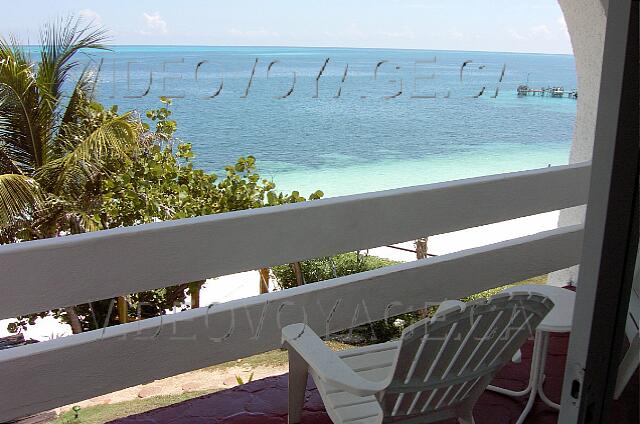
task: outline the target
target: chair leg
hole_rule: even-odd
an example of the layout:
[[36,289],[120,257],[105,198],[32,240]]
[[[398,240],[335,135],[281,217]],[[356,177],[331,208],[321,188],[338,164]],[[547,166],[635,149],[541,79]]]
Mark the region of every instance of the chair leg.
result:
[[305,397],[306,387],[308,376],[308,366],[307,364],[298,353],[290,349],[288,353],[289,363],[288,392],[288,424],[296,424],[300,423],[301,415]]
[[468,411],[468,412],[461,414],[458,420],[460,424],[475,424],[472,411]]
[[630,346],[618,368],[618,372],[614,396],[614,400],[618,400],[622,394],[627,384],[628,384],[636,370],[640,364],[640,334],[637,334],[631,342]]

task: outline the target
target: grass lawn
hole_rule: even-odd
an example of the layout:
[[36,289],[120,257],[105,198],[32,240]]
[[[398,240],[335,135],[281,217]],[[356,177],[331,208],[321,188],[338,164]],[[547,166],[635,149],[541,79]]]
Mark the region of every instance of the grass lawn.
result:
[[[249,367],[253,368],[258,367],[280,367],[288,364],[288,360],[287,351],[283,349],[279,349],[245,358],[238,360],[209,367],[205,370],[218,371],[234,366],[242,365],[244,367]],[[338,351],[348,349],[354,346],[334,341],[326,341],[326,343],[331,350]]]
[[[55,424],[101,424],[108,421],[144,412],[177,403],[215,392],[216,390],[187,392],[180,394],[158,396],[104,405],[99,405],[83,408],[79,412],[77,420],[73,411],[69,411],[62,414],[55,420],[50,423]],[[212,372],[219,372],[231,367],[240,365],[252,368],[263,367],[281,367],[286,365],[288,361],[286,350],[276,350],[230,362],[209,367],[204,370]],[[352,347],[345,344],[328,340],[327,345],[333,350],[343,350]]]
[[462,300],[469,301],[478,299],[483,298],[487,298],[499,293],[507,288],[515,286],[524,285],[530,285],[538,284],[542,285],[547,283],[548,279],[548,275],[541,276],[529,279],[516,283],[498,287],[493,289],[488,290],[474,295],[472,295]]
[[111,420],[141,413],[180,402],[213,392],[201,391],[196,392],[190,392],[177,395],[158,396],[105,405],[99,405],[81,409],[76,419],[74,411],[69,411],[62,414],[55,420],[50,423],[57,424],[101,424]]

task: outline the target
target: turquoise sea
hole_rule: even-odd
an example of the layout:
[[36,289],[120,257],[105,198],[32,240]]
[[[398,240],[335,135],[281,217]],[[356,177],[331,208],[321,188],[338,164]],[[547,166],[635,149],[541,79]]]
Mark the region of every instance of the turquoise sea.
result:
[[142,111],[159,106],[159,96],[172,96],[174,116],[179,126],[178,137],[193,144],[199,166],[218,173],[240,155],[255,155],[261,175],[274,180],[281,190],[300,190],[303,195],[320,188],[329,196],[349,194],[567,163],[576,113],[576,100],[544,97],[517,97],[516,87],[525,83],[533,87],[562,86],[566,89],[577,88],[573,56],[486,52],[368,49],[267,47],[207,47],[121,46],[92,57],[101,62],[99,97],[105,104],[117,104],[121,110],[135,109]]

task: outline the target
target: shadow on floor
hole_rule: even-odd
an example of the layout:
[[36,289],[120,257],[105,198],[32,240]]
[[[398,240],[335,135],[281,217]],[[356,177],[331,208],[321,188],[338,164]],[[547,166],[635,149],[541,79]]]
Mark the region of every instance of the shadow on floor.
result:
[[[287,374],[268,378],[159,409],[110,422],[120,424],[211,424],[215,423],[234,424],[287,424]],[[490,392],[485,392],[477,404],[474,411],[476,424],[509,424],[515,422],[526,403],[526,398],[514,399]],[[553,401],[559,401],[568,344],[568,334],[551,335],[547,360],[547,370],[545,384],[545,391]],[[636,374],[619,401],[615,402],[613,422],[617,424],[636,424],[640,422],[638,404],[640,400],[639,383],[640,377]],[[523,348],[523,356],[521,364],[510,364],[504,368],[494,380],[494,384],[516,390],[524,389],[527,385],[533,343],[529,341]],[[331,424],[318,393],[310,379],[307,389],[305,408],[302,419],[302,424]],[[538,399],[525,423],[557,423],[557,413],[548,407]],[[447,420],[446,424],[456,422]]]

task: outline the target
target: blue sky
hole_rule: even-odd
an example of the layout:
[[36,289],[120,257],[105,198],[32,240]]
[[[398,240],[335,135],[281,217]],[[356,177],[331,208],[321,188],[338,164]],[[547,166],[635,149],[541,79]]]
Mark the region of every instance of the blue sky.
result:
[[106,1],[70,0],[32,0],[23,7],[5,8],[0,16],[0,35],[16,34],[22,42],[36,43],[39,25],[54,18],[74,13],[109,28],[113,44],[241,45],[375,47],[562,53],[571,53],[571,45],[557,0],[232,0],[112,0]]

